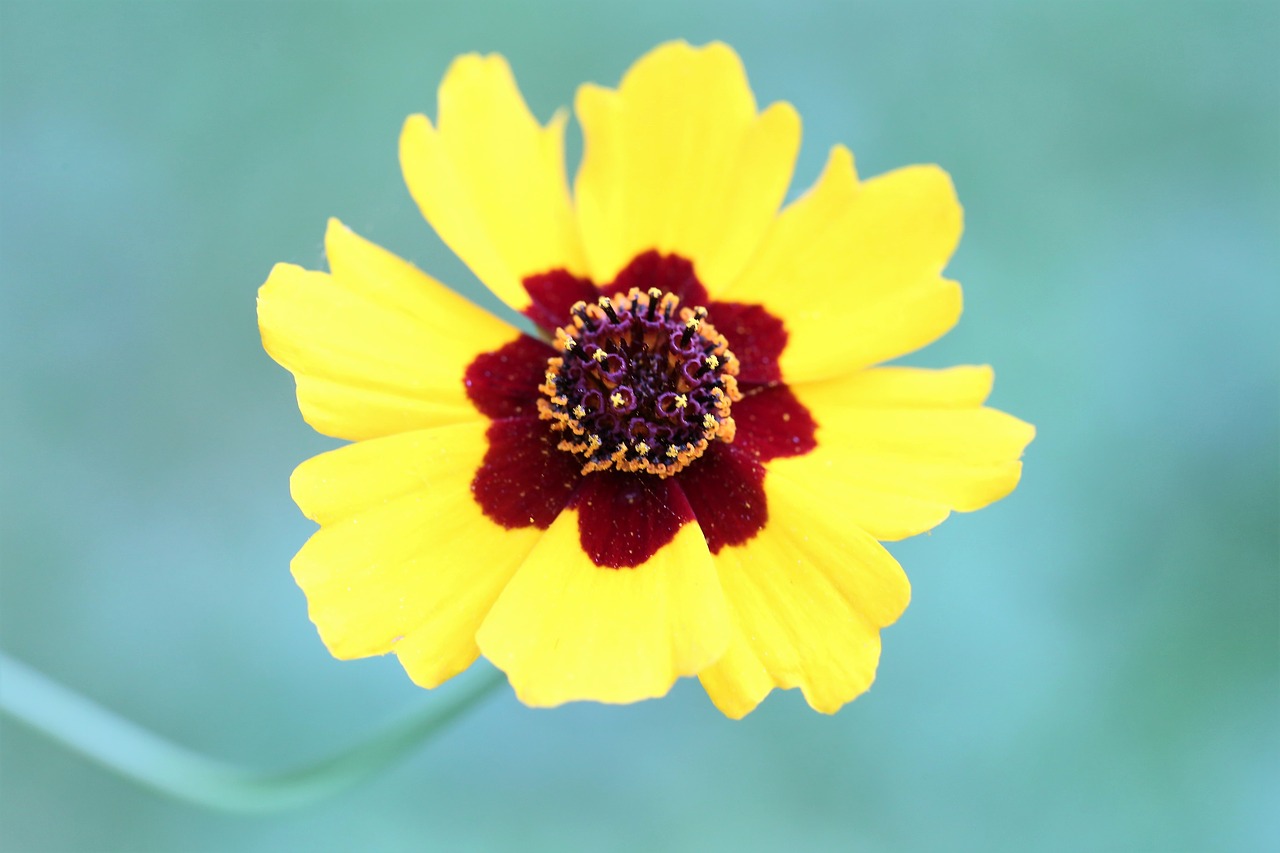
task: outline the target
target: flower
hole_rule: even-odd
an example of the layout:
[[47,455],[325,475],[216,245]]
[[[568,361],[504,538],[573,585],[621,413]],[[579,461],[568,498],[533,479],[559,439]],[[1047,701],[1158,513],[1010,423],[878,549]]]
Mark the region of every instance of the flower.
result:
[[575,99],[586,148],[571,196],[563,156],[564,112],[543,127],[531,115],[502,56],[463,55],[451,65],[440,88],[438,122],[414,115],[404,125],[399,152],[408,188],[430,224],[489,289],[538,328],[532,336],[481,310],[410,265],[331,220],[325,237],[329,273],[278,264],[259,293],[259,323],[266,350],[295,376],[301,414],[319,432],[355,442],[302,463],[290,480],[294,500],[320,527],[291,563],[315,624],[331,654],[344,659],[395,652],[414,682],[433,688],[484,656],[505,672],[522,702],[539,707],[582,699],[621,703],[664,695],[679,676],[698,676],[715,705],[732,718],[751,712],[774,687],[799,687],[812,708],[831,713],[870,687],[880,654],[879,630],[897,620],[909,600],[909,581],[882,543],[928,531],[954,511],[976,510],[1011,492],[1033,427],[983,405],[993,381],[988,367],[876,367],[941,337],[961,314],[960,287],[941,274],[961,235],[961,213],[948,175],[934,166],[915,166],[860,182],[848,149],[836,146],[814,188],[782,208],[800,142],[800,118],[786,102],[758,111],[739,59],[727,45],[662,44],[631,67],[616,90],[584,85]]

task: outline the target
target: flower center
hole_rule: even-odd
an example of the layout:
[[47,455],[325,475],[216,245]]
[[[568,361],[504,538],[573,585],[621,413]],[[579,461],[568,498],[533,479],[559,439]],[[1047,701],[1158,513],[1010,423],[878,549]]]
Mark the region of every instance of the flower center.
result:
[[549,358],[538,406],[541,418],[552,421],[551,429],[565,433],[557,448],[584,457],[583,473],[614,468],[621,471],[640,471],[668,477],[682,470],[705,452],[713,440],[732,442],[736,428],[729,407],[741,397],[737,385],[738,363],[724,339],[706,319],[705,308],[680,307],[678,297],[655,288],[643,292],[634,287],[628,294],[601,298],[597,304],[577,303],[571,307],[572,322],[556,330],[556,345],[564,356]]

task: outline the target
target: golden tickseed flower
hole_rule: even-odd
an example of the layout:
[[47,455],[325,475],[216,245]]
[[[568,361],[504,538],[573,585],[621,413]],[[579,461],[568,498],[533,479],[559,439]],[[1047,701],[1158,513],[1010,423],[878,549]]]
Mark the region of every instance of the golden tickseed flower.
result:
[[948,176],[935,166],[914,166],[860,182],[849,150],[837,145],[813,189],[780,211],[800,142],[800,118],[785,102],[759,112],[739,59],[728,46],[661,45],[631,67],[616,90],[585,84],[575,100],[586,149],[571,196],[563,156],[564,112],[542,127],[529,112],[503,57],[468,55],[454,61],[440,88],[438,122],[415,114],[404,125],[399,152],[409,190],[438,234],[497,296],[535,322],[541,335],[528,336],[474,306],[407,263],[331,221],[325,238],[330,273],[277,264],[259,295],[260,327],[267,352],[295,375],[301,414],[320,432],[355,442],[301,464],[290,481],[295,501],[320,527],[291,563],[325,645],[341,659],[395,652],[415,683],[435,687],[483,655],[506,673],[522,701],[543,707],[580,699],[624,703],[665,694],[678,676],[697,675],[715,704],[731,717],[746,715],[775,687],[799,687],[815,710],[832,713],[872,684],[880,650],[879,630],[897,619],[909,600],[909,581],[879,540],[900,540],[1003,497],[1015,487],[1033,427],[983,405],[993,382],[989,367],[875,367],[940,338],[960,317],[960,287],[941,276],[961,234],[961,212]]

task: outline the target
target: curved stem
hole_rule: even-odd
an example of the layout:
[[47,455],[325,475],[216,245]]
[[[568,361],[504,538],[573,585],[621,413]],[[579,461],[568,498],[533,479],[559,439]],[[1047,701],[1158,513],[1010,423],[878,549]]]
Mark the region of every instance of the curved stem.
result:
[[123,776],[166,795],[210,808],[242,812],[264,812],[296,807],[332,795],[404,757],[408,749],[431,738],[477,704],[506,680],[500,672],[487,674],[441,704],[425,708],[387,726],[354,745],[311,764],[279,772],[267,772],[234,766],[181,747],[123,718],[0,652],[0,710],[48,737]]

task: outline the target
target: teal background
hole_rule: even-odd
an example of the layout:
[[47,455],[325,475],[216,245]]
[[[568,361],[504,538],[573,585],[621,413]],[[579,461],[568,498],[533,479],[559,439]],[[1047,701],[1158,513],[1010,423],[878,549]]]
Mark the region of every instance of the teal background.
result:
[[434,89],[452,56],[475,49],[508,55],[534,112],[545,120],[584,80],[610,84],[643,52],[666,38],[725,39],[742,53],[760,101],[791,100],[806,120],[796,188],[810,184],[832,143],[849,143],[865,176],[913,162],[939,162],[952,173],[967,214],[967,234],[950,270],[966,285],[966,317],[914,363],[994,363],[996,405],[1039,425],[1021,488],[1007,501],[892,548],[914,580],[913,606],[889,631],[875,689],[831,719],[809,711],[795,693],[776,693],[744,723],[723,719],[693,682],[640,706],[526,710],[505,691],[429,747],[368,784],[312,809],[255,819],[221,815],[157,798],[7,721],[0,722],[0,849],[18,851],[568,850],[1255,851],[1280,849],[1280,514],[1277,334],[1280,306],[1280,5],[1267,2],[750,3],[8,3],[0,9],[0,646],[137,722],[202,751],[260,766],[280,766],[324,753],[431,697],[412,687],[393,659],[336,663],[318,641],[286,566],[311,529],[289,500],[286,479],[296,462],[334,445],[301,423],[288,376],[260,350],[253,295],[276,260],[322,266],[322,228],[331,214],[492,307],[419,216],[398,175],[396,137],[406,114],[434,110]]

